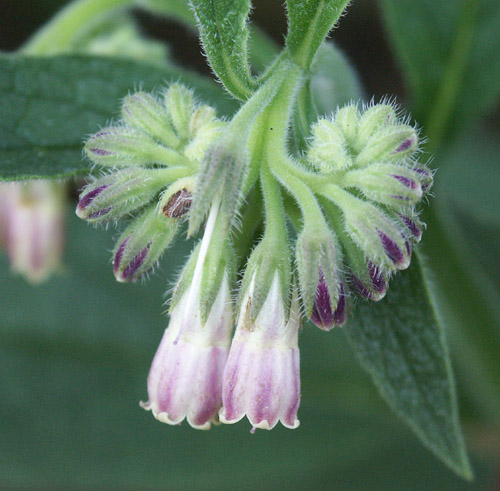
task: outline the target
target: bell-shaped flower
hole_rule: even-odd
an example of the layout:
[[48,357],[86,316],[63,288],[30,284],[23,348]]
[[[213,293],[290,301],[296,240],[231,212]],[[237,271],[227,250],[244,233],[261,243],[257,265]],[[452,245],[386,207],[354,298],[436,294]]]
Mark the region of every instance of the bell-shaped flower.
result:
[[297,412],[300,401],[300,388],[298,334],[300,316],[298,299],[294,296],[287,321],[285,314],[285,304],[282,297],[278,272],[276,272],[267,297],[255,320],[251,320],[249,310],[256,279],[255,275],[242,301],[238,323],[223,378],[223,406],[220,412],[220,420],[224,423],[236,423],[246,415],[254,428],[271,429],[280,421],[287,428],[298,428]]
[[12,270],[23,275],[31,282],[38,283],[45,280],[59,267],[63,248],[64,208],[64,199],[65,187],[61,182],[35,181],[10,183],[2,185],[2,194],[4,194],[4,229],[7,252],[10,260]]
[[222,377],[229,350],[232,320],[231,298],[227,276],[225,273],[220,289],[209,314],[206,323],[202,325],[199,305],[200,287],[199,283],[192,283],[175,305],[171,313],[169,326],[166,330],[153,362],[148,378],[148,389],[149,401],[141,404],[145,409],[152,410],[154,417],[162,422],[175,425],[186,419],[191,426],[198,429],[209,429],[212,422],[217,421],[217,415],[221,406],[222,384]]

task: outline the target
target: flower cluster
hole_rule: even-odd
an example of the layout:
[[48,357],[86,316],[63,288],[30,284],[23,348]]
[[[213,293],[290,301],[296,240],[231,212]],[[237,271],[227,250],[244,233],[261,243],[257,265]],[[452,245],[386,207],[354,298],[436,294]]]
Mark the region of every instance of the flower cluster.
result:
[[299,276],[304,299],[311,295],[310,277],[318,277],[314,301],[305,306],[313,322],[326,331],[335,325],[342,325],[346,319],[346,297],[350,291],[365,298],[377,301],[384,297],[392,274],[409,266],[413,245],[420,241],[423,225],[418,218],[416,206],[432,184],[432,174],[427,167],[416,162],[419,155],[418,132],[401,118],[392,104],[382,103],[365,107],[361,112],[356,104],[345,105],[330,119],[321,118],[313,125],[311,139],[305,156],[306,164],[317,170],[318,174],[327,178],[318,186],[311,186],[321,204],[328,224],[319,226],[320,233],[312,239],[307,222],[296,244]]
[[[214,422],[234,423],[247,416],[253,428],[271,429],[279,422],[289,428],[296,428],[300,393],[298,334],[303,315],[324,330],[345,324],[354,294],[376,301],[386,294],[390,277],[410,264],[412,247],[420,240],[423,226],[415,208],[433,183],[430,170],[419,162],[418,132],[400,117],[392,104],[382,103],[361,108],[353,103],[341,108],[330,118],[321,118],[312,126],[307,148],[301,156],[291,157],[285,147],[289,121],[280,114],[280,97],[269,96],[264,110],[241,110],[228,124],[216,118],[214,109],[195,103],[191,91],[175,83],[160,98],[141,92],[124,98],[121,123],[99,131],[86,142],[85,150],[91,161],[109,171],[86,186],[81,195],[76,214],[92,223],[129,220],[114,250],[113,266],[116,278],[124,283],[138,278],[152,268],[178,231],[184,217],[207,215],[203,236],[191,254],[179,278],[171,300],[170,322],[153,362],[148,380],[148,402],[141,404],[160,421],[177,425],[185,419],[195,428],[206,429]],[[298,233],[293,258],[286,214]],[[232,295],[238,273],[242,276],[236,300]],[[226,188],[236,189],[240,196],[227,200]],[[286,95],[286,77],[277,77]],[[276,93],[272,78],[268,84],[271,94]],[[284,190],[295,199],[283,200]],[[261,131],[272,125],[273,132]],[[239,227],[233,226],[237,214]],[[295,93],[291,83],[290,98]]]
[[109,170],[104,175],[92,181],[82,190],[76,212],[79,217],[95,224],[114,222],[122,218],[129,221],[117,243],[113,255],[114,272],[118,281],[128,282],[139,278],[152,269],[174,238],[178,229],[179,221],[188,212],[195,186],[195,179],[204,153],[218,135],[224,123],[215,117],[215,110],[209,106],[196,104],[191,90],[180,84],[172,84],[161,96],[162,100],[148,93],[140,92],[127,96],[122,104],[122,120],[117,124],[103,129],[91,137],[85,145],[86,154],[93,163]]

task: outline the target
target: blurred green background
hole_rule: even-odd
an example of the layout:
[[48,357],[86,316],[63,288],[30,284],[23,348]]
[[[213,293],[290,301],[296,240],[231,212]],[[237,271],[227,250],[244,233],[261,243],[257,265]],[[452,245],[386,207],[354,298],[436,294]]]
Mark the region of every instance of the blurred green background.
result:
[[[244,489],[495,490],[500,484],[500,445],[493,415],[499,413],[472,369],[463,364],[464,340],[451,331],[452,353],[458,374],[458,387],[465,432],[476,476],[474,483],[463,482],[432,456],[388,409],[357,362],[341,328],[327,334],[307,324],[300,337],[302,386],[301,425],[295,432],[280,427],[250,435],[249,423],[216,427],[208,432],[193,431],[186,423],[178,427],[163,426],[137,404],[146,397],[146,379],[149,366],[167,323],[163,294],[188,253],[190,244],[180,242],[163,258],[160,270],[145,284],[123,285],[115,282],[109,260],[115,231],[91,228],[74,216],[73,204],[68,208],[65,271],[37,289],[10,275],[6,257],[0,259],[0,488],[18,489]],[[455,241],[459,257],[473,270],[475,281],[487,286],[493,304],[499,287],[499,177],[498,107],[488,109],[487,118],[444,141],[433,165],[440,168],[434,192],[453,229],[448,236]],[[332,37],[344,49],[358,70],[367,95],[396,94],[401,102],[410,96],[390,49],[377,3],[369,0],[356,0]],[[0,4],[0,50],[13,50],[60,5],[63,1],[3,0]],[[144,31],[172,42],[171,56],[193,69],[208,73],[195,36],[174,23],[137,14]],[[256,22],[280,43],[286,27],[281,2],[254,1]]]

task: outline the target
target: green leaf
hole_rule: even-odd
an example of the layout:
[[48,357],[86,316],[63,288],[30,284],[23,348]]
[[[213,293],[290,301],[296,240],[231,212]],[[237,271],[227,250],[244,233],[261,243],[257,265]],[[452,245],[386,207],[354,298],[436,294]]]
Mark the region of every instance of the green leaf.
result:
[[0,179],[13,180],[32,178],[60,178],[89,172],[90,162],[82,160],[82,148],[84,138],[106,124],[114,116],[118,116],[121,99],[140,85],[143,90],[161,89],[169,80],[181,81],[194,88],[200,98],[214,104],[224,115],[233,112],[235,105],[225,97],[222,91],[208,79],[173,68],[164,68],[127,60],[80,56],[59,56],[46,58],[14,57],[0,57]]
[[[472,476],[459,424],[454,382],[444,335],[441,325],[437,323],[429,297],[429,286],[423,281],[421,271],[414,263],[410,269],[399,274],[392,282],[386,298],[379,303],[361,302],[356,306],[355,314],[346,331],[363,367],[369,372],[381,394],[396,413],[407,422],[422,442],[459,475],[470,480]],[[426,266],[419,260],[421,269],[425,270]]]
[[[455,213],[446,201],[442,202],[437,201],[432,208],[426,210],[423,217],[428,229],[420,246],[425,255],[432,275],[429,279],[429,271],[424,270],[424,279],[430,286],[431,297],[439,319],[449,332],[458,365],[481,412],[493,422],[498,422],[500,417],[500,359],[498,355],[500,343],[500,312],[498,308],[500,297],[491,280],[487,278],[485,271],[480,269],[479,253],[490,252],[487,243],[475,244],[478,238],[468,237],[475,233],[469,228],[465,229],[460,226]],[[487,267],[490,273],[495,270],[494,264]]]
[[363,90],[357,73],[354,67],[340,49],[332,42],[326,42],[321,45],[318,51],[312,67],[311,88],[313,100],[319,114],[324,115],[333,113],[338,107],[346,104],[352,101],[359,101],[363,96]]
[[247,47],[248,29],[246,24],[250,8],[250,0],[245,0],[190,0],[197,19],[201,40],[211,66],[226,88],[233,96],[241,100],[245,100],[249,98],[256,88],[256,84],[251,75],[248,59]]
[[411,92],[414,114],[423,126],[430,139],[431,146],[437,146],[450,131],[455,131],[484,114],[500,96],[500,56],[500,3],[496,0],[463,0],[459,2],[426,0],[416,2],[412,0],[381,0],[385,22],[397,54],[404,70]]
[[294,60],[304,68],[309,69],[313,61],[315,55],[321,44],[341,15],[349,1],[347,0],[287,0],[288,20],[288,32],[286,40],[286,44]]

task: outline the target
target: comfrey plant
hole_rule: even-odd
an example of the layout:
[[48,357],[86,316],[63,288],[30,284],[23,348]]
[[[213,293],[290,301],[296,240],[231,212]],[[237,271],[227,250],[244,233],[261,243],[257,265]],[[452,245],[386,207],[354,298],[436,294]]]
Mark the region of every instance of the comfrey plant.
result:
[[[124,219],[128,222],[113,251],[113,269],[118,282],[133,281],[149,273],[187,220],[189,236],[194,236],[204,224],[203,238],[193,251],[175,287],[170,306],[170,323],[155,357],[148,379],[149,402],[141,404],[163,422],[176,425],[186,418],[193,427],[205,429],[213,422],[234,423],[247,416],[253,428],[272,429],[279,421],[288,428],[296,428],[300,394],[298,331],[304,317],[326,331],[345,323],[358,297],[376,301],[383,299],[393,274],[409,267],[412,251],[423,231],[417,207],[432,185],[432,172],[420,161],[418,130],[393,102],[369,103],[351,102],[329,116],[295,125],[295,132],[303,135],[303,148],[297,152],[290,147],[291,129],[299,95],[307,86],[311,65],[324,37],[342,12],[347,2],[327,2],[321,7],[289,5],[289,32],[284,50],[260,77],[251,76],[246,56],[246,5],[226,4],[225,21],[232,24],[219,33],[212,3],[193,1],[192,6],[197,17],[208,60],[228,91],[242,104],[230,121],[217,118],[215,109],[198,101],[191,89],[176,82],[157,95],[138,91],[123,99],[121,120],[90,137],[84,146],[87,157],[105,172],[82,189],[77,209],[78,216],[92,223],[106,223]],[[232,299],[238,272],[242,278],[236,299]],[[235,312],[236,330],[231,343]],[[315,19],[319,7],[321,21]]]
[[[478,73],[477,60],[496,58],[482,54],[455,57],[456,49],[443,50],[444,69],[431,58],[432,74],[417,69],[435,51],[421,49],[430,43],[426,29],[411,30],[411,43],[402,52],[411,70],[408,87],[422,130],[392,98],[364,99],[354,70],[333,43],[323,41],[346,8],[347,0],[286,0],[288,30],[282,51],[257,28],[252,29],[252,43],[248,43],[250,2],[246,0],[193,0],[189,3],[164,0],[73,0],[14,55],[0,55],[1,91],[0,179],[17,182],[0,186],[0,245],[5,244],[16,270],[38,282],[58,266],[63,199],[61,181],[91,173],[80,195],[76,213],[91,224],[121,226],[111,258],[116,280],[126,284],[147,277],[162,260],[173,268],[179,250],[167,251],[174,241],[187,235],[195,246],[175,283],[169,302],[170,322],[153,361],[147,384],[148,400],[140,404],[159,420],[175,426],[185,420],[194,428],[207,429],[214,423],[234,423],[246,417],[252,429],[297,428],[301,391],[299,341],[305,345],[303,324],[320,327],[315,337],[330,336],[318,350],[318,361],[336,372],[323,370],[316,401],[338,397],[357,408],[364,381],[338,379],[342,369],[325,344],[347,341],[384,399],[426,445],[462,477],[472,477],[458,418],[457,400],[444,329],[448,324],[460,347],[466,385],[484,381],[493,401],[498,399],[498,337],[486,294],[488,282],[474,284],[444,228],[452,229],[442,186],[432,207],[425,207],[434,181],[427,152],[436,150],[436,163],[444,168],[447,159],[437,151],[453,121],[458,124],[476,101],[477,91],[460,89]],[[198,27],[204,52],[220,84],[171,62],[164,45],[143,37],[134,7],[169,16],[186,26]],[[91,247],[80,235],[85,227],[69,224],[68,272],[45,291],[55,298],[62,288],[97,320],[117,291],[105,290],[106,302],[94,303],[88,282],[98,281],[82,253]],[[398,44],[419,14],[403,1],[381,1],[388,25],[397,24]],[[449,6],[429,2],[425,12],[436,12],[436,23],[460,21],[456,34],[448,24],[440,32],[460,40],[472,38],[468,15],[448,16]],[[38,301],[4,290],[2,298],[22,298],[37,313]],[[303,428],[291,438],[306,438],[315,421],[303,417]],[[7,325],[19,313],[6,301]],[[303,397],[305,416],[316,399]],[[358,389],[341,394],[334,391],[340,384]],[[475,49],[496,44],[482,42],[470,43]],[[52,321],[66,324],[66,316],[55,315]],[[310,378],[303,379],[304,395],[310,388]],[[337,443],[335,427],[327,440]],[[484,90],[496,86],[485,77]],[[499,410],[485,398],[494,416]],[[149,298],[149,288],[135,292]],[[303,362],[317,353],[307,350]],[[74,313],[82,324],[89,318]],[[374,415],[367,403],[366,417]],[[121,326],[109,326],[121,334]]]

